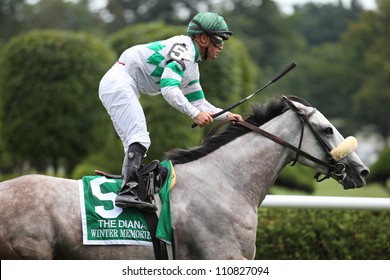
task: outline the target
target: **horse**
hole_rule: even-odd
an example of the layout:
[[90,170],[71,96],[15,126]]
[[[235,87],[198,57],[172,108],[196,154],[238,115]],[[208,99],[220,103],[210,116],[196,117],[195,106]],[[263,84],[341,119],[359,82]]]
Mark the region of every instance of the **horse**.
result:
[[[313,169],[325,178],[316,177],[318,181],[328,178],[336,179],[346,190],[365,186],[369,170],[351,148],[338,158],[331,153],[346,140],[335,127],[317,110],[304,99],[294,96],[278,96],[258,104],[252,104],[252,112],[246,116],[245,121],[228,123],[220,132],[210,136],[199,146],[186,149],[175,149],[167,152],[165,158],[171,160],[176,174],[176,184],[170,194],[172,226],[175,230],[175,259],[253,259],[255,255],[256,230],[258,225],[258,210],[262,202],[282,170],[286,165],[297,162]],[[153,246],[98,245],[88,246],[82,244],[82,230],[80,214],[79,191],[77,180],[34,174],[28,174],[0,183],[0,259],[154,259]]]

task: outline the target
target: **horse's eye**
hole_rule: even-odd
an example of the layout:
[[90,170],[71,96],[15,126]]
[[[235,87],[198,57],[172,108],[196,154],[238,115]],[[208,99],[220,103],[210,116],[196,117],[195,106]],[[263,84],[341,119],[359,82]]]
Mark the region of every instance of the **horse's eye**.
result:
[[332,135],[333,133],[333,129],[330,127],[328,127],[324,129],[324,133],[328,135]]

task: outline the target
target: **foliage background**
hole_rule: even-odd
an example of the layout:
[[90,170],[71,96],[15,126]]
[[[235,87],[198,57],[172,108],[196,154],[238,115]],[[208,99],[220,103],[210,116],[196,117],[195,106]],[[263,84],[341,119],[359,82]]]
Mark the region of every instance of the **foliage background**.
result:
[[390,256],[390,233],[386,230],[390,225],[389,215],[387,211],[376,211],[316,209],[280,209],[260,208],[256,244],[257,249],[255,259],[264,260],[388,260]]
[[113,59],[112,51],[98,39],[85,33],[76,33],[64,31],[33,31],[13,38],[7,45],[2,54],[1,67],[1,83],[2,87],[1,104],[1,120],[3,124],[1,132],[4,143],[13,157],[16,164],[27,162],[41,172],[46,171],[47,164],[51,164],[56,168],[61,164],[69,171],[87,154],[103,144],[102,131],[108,123],[104,124],[103,111],[99,100],[96,95],[99,79]]
[[[123,154],[123,148],[97,96],[97,89],[100,78],[115,61],[120,52],[134,44],[148,42],[183,33],[190,18],[203,9],[223,14],[234,34],[217,61],[201,64],[202,84],[209,99],[218,106],[225,107],[250,94],[292,61],[299,63],[297,68],[257,97],[255,101],[262,101],[275,94],[294,94],[305,98],[329,118],[344,135],[356,134],[359,141],[370,139],[370,149],[366,153],[367,163],[371,168],[369,183],[365,188],[345,192],[335,181],[325,181],[319,186],[312,181],[313,171],[297,166],[286,168],[270,192],[275,193],[351,196],[390,196],[389,116],[388,109],[390,102],[390,0],[378,0],[376,11],[365,11],[358,0],[351,0],[349,6],[342,3],[317,5],[313,3],[295,6],[292,15],[283,14],[272,0],[229,0],[223,1],[201,0],[108,0],[105,6],[93,9],[93,0],[68,1],[60,0],[0,0],[0,179],[4,180],[27,173],[42,172],[52,175],[79,178],[98,169],[114,173],[120,172]],[[389,259],[389,234],[390,218],[388,212],[363,211],[274,209],[260,208],[256,259]],[[178,113],[161,98],[148,98],[143,96],[141,101],[145,108],[153,143],[147,159],[161,158],[164,152],[172,148],[197,145],[207,130],[189,129],[192,121]],[[234,110],[241,113],[247,112],[249,103]]]

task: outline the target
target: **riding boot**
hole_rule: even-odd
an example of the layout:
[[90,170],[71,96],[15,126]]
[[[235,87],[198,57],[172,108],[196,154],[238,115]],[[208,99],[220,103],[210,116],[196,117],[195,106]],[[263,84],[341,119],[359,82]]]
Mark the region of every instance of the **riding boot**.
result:
[[124,158],[122,169],[122,174],[123,178],[122,182],[121,187],[115,200],[115,206],[123,208],[129,208],[133,207],[146,212],[151,212],[157,210],[156,206],[150,203],[141,200],[139,197],[137,192],[138,190],[139,171],[142,165],[144,156],[146,152],[146,148],[138,143],[134,143],[129,146],[127,153]]

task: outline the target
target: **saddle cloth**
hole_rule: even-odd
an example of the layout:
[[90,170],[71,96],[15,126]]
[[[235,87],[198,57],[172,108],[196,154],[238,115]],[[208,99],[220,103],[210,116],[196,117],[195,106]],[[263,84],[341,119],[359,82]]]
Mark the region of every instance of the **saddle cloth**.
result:
[[[98,175],[99,176],[85,176],[78,181],[79,187],[81,214],[84,245],[136,245],[153,246],[151,237],[146,222],[142,213],[136,209],[120,208],[115,206],[115,199],[120,188],[121,183],[121,179],[113,179]],[[162,203],[159,220],[157,226],[156,237],[169,244],[172,242],[172,226],[170,208],[170,191],[173,187],[175,183],[175,173],[171,161],[165,161],[160,164],[168,169],[168,175],[165,183],[159,192],[159,196]]]

